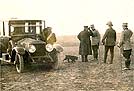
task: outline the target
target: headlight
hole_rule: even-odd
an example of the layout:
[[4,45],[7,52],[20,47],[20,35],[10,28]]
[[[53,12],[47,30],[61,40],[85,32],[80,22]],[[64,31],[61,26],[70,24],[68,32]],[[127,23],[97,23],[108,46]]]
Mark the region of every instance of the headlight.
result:
[[53,45],[49,44],[46,45],[46,50],[49,52],[53,51],[54,47],[53,49]]
[[28,49],[30,53],[34,53],[36,50],[36,49],[34,45],[29,45],[29,49]]

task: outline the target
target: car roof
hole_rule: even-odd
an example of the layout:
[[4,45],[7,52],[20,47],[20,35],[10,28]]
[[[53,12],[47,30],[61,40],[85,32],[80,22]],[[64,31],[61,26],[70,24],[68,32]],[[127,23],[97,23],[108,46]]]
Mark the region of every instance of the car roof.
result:
[[23,21],[27,22],[31,21],[35,21],[39,22],[40,21],[44,21],[42,20],[36,20],[28,19],[30,20],[25,19],[27,20],[17,19],[12,19],[8,21],[21,21],[25,22]]
[[18,20],[14,19],[16,20],[9,20],[10,25],[11,24],[15,24],[13,23],[17,24],[15,23],[20,23],[31,22],[29,23],[41,22],[45,20]]
[[[25,23],[29,23],[31,24],[27,26],[41,26],[43,25],[39,25],[42,24],[43,21],[44,23],[44,20],[18,20],[14,19],[16,20],[9,20],[9,24],[12,26],[17,27],[22,27],[26,26]],[[37,25],[36,25],[37,21],[38,22],[41,24]]]

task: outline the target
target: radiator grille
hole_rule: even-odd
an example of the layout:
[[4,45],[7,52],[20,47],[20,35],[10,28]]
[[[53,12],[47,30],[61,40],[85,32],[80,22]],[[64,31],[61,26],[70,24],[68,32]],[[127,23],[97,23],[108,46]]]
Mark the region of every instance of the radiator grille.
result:
[[35,53],[32,53],[31,56],[45,56],[46,54],[46,49],[44,44],[35,44],[33,45],[37,48],[36,49]]

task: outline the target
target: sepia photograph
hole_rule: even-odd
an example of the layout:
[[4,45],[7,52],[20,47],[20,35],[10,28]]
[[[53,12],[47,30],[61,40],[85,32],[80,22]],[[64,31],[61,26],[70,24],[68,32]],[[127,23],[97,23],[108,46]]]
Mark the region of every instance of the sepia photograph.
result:
[[134,91],[134,20],[134,11],[133,13],[134,5],[134,0],[0,0],[0,91]]

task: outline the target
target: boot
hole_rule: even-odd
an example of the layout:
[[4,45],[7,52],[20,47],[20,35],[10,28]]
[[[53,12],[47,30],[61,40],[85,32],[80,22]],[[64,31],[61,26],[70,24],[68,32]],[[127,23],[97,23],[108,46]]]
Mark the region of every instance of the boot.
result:
[[107,55],[104,55],[104,63],[106,63]]
[[125,62],[125,66],[129,71],[130,69],[130,64],[131,60],[130,59],[126,59]]
[[114,63],[113,62],[113,57],[114,57],[112,53],[111,55],[111,59],[110,64]]
[[84,56],[82,54],[82,62],[84,62]]
[[85,55],[85,62],[88,62],[87,55]]

